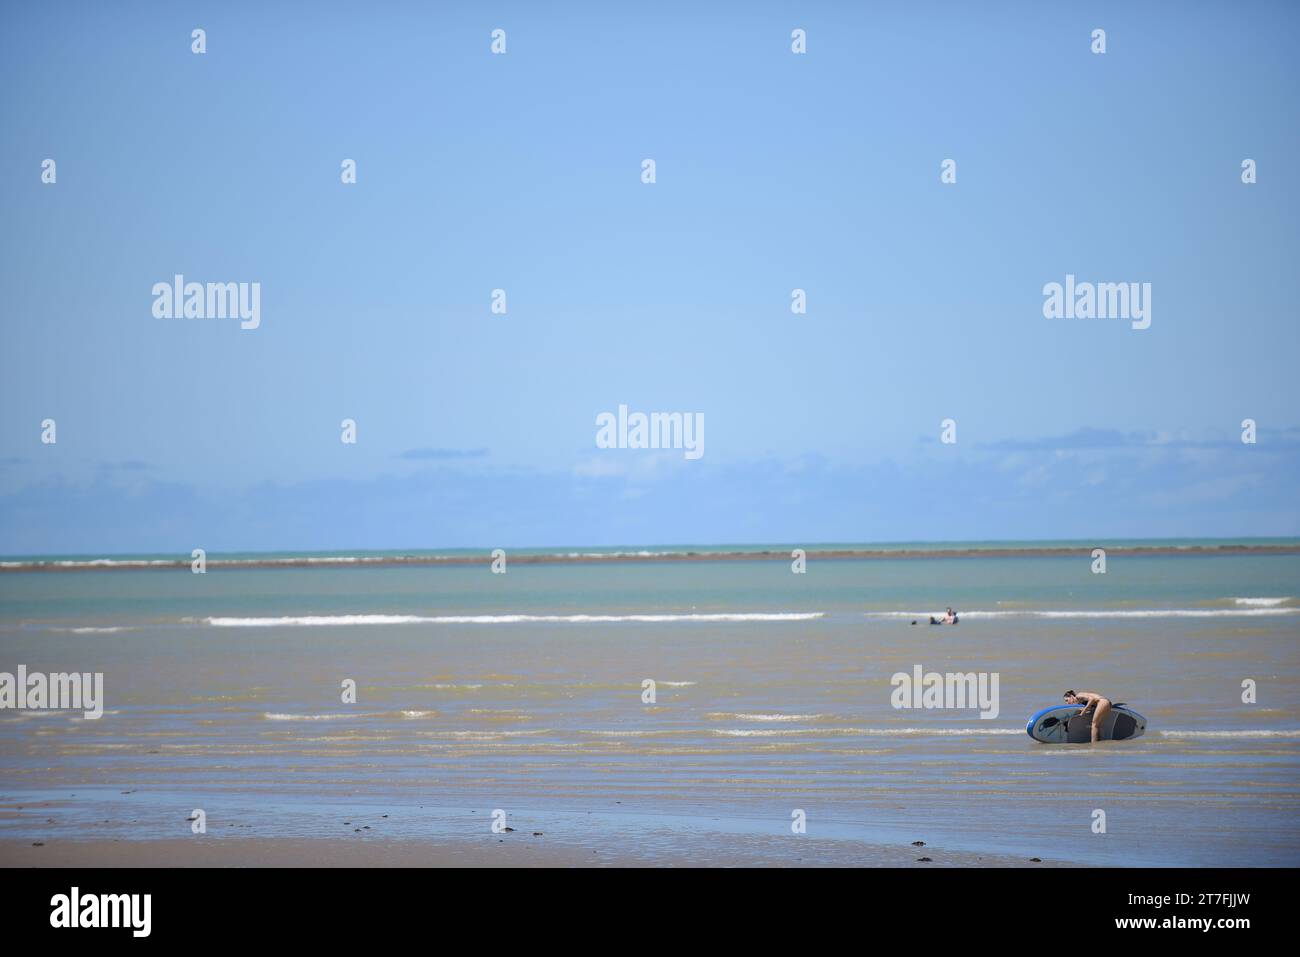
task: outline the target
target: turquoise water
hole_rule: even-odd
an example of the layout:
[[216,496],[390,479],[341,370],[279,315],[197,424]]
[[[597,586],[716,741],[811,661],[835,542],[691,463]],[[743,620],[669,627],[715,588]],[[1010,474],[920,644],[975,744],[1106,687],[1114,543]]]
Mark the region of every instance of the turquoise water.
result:
[[176,568],[0,574],[0,619],[13,624],[61,621],[111,625],[174,622],[190,617],[226,616],[539,614],[788,611],[849,612],[859,611],[942,612],[949,604],[966,613],[1005,613],[1034,610],[1198,610],[1251,611],[1234,599],[1295,597],[1300,591],[1300,555],[1160,556],[1110,556],[1106,574],[1092,574],[1090,557],[878,559],[810,560],[806,574],[792,574],[789,561],[724,561],[648,564],[631,562],[571,565],[508,565],[506,575],[491,574],[487,560],[480,566],[374,566],[310,568],[213,568],[203,575]]

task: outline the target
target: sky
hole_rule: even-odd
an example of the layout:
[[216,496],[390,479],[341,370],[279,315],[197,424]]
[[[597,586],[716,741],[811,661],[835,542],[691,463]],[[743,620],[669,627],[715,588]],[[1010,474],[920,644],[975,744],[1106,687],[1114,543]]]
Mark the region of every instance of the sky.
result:
[[[9,3],[0,15],[0,554],[33,554],[706,543],[1278,536],[1300,535],[1297,296],[1300,67],[1293,48],[1300,12],[1294,3],[383,3]],[[629,409],[700,414],[706,422],[704,454],[596,447],[597,415]],[[155,318],[153,286],[179,273],[188,281],[260,283],[260,322]],[[1044,285],[1081,281],[1151,283],[1151,323],[1044,318]],[[807,313],[791,312],[792,289],[806,290]],[[493,289],[506,290],[506,314],[490,311]],[[791,52],[793,29],[806,30],[807,53]],[[492,54],[492,30],[505,30],[506,54]],[[1241,442],[1243,419],[1257,422],[1257,442]],[[340,441],[342,420],[356,421],[356,443]],[[340,182],[343,160],[356,161],[356,183]],[[206,30],[206,53],[192,53],[193,29]],[[1256,161],[1257,183],[1241,182],[1245,158]],[[53,158],[57,182],[42,183],[42,161]],[[943,420],[956,421],[956,442],[941,442]],[[656,182],[642,183],[642,160],[654,159]],[[45,419],[56,421],[56,443],[41,442]]]

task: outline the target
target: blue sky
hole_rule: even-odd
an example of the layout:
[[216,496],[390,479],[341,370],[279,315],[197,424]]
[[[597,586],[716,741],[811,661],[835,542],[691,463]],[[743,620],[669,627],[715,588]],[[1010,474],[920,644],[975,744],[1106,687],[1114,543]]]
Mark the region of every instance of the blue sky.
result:
[[[1300,14],[1294,3],[1022,4],[376,4],[6,4],[0,16],[0,282],[0,553],[528,545],[1300,534],[1296,290],[1300,74],[1292,46]],[[707,420],[705,457],[595,448],[595,417],[623,403],[638,411],[701,411]],[[151,287],[179,273],[195,281],[262,283],[262,326],[153,318]],[[1042,286],[1070,274],[1092,281],[1152,283],[1152,325],[1044,319]],[[508,315],[489,313],[491,289],[507,290]],[[490,55],[490,31],[507,30],[508,54]],[[807,289],[808,314],[790,313],[791,289]],[[941,419],[958,421],[957,444],[939,443]],[[1256,446],[1239,442],[1245,417],[1260,423]],[[40,444],[42,419],[58,421],[58,444]],[[339,442],[341,419],[358,421],[357,444]],[[794,27],[808,31],[808,54],[789,52]],[[1257,160],[1258,184],[1240,183],[1242,159]],[[358,183],[340,184],[342,159],[357,160]],[[193,28],[207,30],[207,54],[190,53]],[[1107,53],[1090,53],[1090,32],[1106,29]],[[57,184],[40,183],[44,158],[57,160]],[[640,183],[642,159],[657,161],[657,183]],[[957,184],[938,181],[946,158],[957,161]]]

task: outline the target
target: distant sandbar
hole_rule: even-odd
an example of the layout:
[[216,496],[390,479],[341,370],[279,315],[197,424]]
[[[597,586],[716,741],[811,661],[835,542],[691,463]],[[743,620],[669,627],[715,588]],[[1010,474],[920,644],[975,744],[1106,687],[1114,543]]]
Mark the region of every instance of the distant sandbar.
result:
[[[1300,555],[1300,544],[1265,545],[1107,546],[1101,541],[1096,546],[988,547],[925,549],[824,549],[804,550],[808,560],[881,560],[900,559],[1090,557],[1093,547],[1105,548],[1108,556],[1179,556]],[[559,553],[515,553],[505,550],[510,564],[541,565],[686,562],[791,561],[790,550],[734,551],[663,551]],[[223,559],[217,556],[206,559],[207,568],[336,568],[387,566],[470,566],[491,563],[491,554],[485,550],[482,555],[432,555],[316,556]],[[170,569],[191,567],[191,559],[135,559],[126,557],[90,560],[0,561],[0,572]]]

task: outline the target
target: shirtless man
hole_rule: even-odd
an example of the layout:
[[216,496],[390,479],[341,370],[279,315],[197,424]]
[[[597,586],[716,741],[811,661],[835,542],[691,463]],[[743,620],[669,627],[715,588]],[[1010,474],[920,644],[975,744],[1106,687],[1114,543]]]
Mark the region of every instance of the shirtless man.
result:
[[1091,734],[1092,743],[1097,743],[1104,716],[1112,709],[1112,702],[1103,696],[1090,692],[1077,692],[1070,690],[1064,694],[1064,699],[1067,704],[1083,706],[1078,714],[1082,715],[1092,711]]

